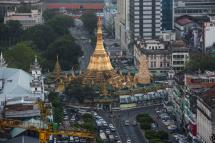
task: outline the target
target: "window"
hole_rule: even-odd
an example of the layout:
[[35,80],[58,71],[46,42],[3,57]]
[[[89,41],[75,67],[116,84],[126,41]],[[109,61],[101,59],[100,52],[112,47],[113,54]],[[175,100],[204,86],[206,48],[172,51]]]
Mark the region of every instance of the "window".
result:
[[153,62],[151,62],[151,68],[153,68]]
[[160,63],[160,67],[163,67],[163,63],[161,61]]

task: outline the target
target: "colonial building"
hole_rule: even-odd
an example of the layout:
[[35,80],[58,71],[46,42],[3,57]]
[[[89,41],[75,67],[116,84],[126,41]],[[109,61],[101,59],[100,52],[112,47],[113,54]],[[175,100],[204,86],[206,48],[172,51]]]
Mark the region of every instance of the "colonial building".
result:
[[203,142],[210,143],[214,143],[215,141],[215,106],[215,90],[214,88],[207,91],[198,97],[197,104],[197,135],[201,138]]
[[7,11],[9,12],[7,12],[5,17],[4,18],[4,23],[8,23],[6,22],[13,20],[19,21],[23,28],[23,29],[27,29],[34,26],[38,24],[42,24],[43,22],[42,16],[42,12],[41,12],[37,10],[31,10],[31,13],[18,13],[14,11],[12,12]]
[[146,56],[146,58],[148,62],[148,67],[152,74],[156,76],[157,75],[167,74],[168,70],[170,69],[171,61],[171,52],[170,47],[159,41],[153,40],[143,40],[141,41],[137,41],[134,46],[134,62],[137,67],[139,66],[140,60],[142,56]]

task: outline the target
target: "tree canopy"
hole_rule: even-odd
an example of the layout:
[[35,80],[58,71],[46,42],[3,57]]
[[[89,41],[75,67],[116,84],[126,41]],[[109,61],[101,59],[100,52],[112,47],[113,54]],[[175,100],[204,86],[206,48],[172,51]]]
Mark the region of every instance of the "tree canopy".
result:
[[5,24],[0,24],[0,46],[4,47],[5,46],[10,46],[14,44],[20,40],[20,38],[23,33],[22,25],[18,22],[20,21],[9,21]]
[[39,25],[32,27],[28,29],[24,32],[24,34],[23,38],[26,40],[28,40],[33,41],[36,46],[36,50],[37,49],[41,51],[46,51],[47,48],[49,44],[53,42],[56,39],[57,35],[55,32],[50,26],[46,25]]
[[70,16],[64,15],[55,15],[54,17],[49,20],[48,21],[47,23],[54,29],[56,33],[60,35],[64,35],[69,33],[68,28],[72,27],[73,25],[74,27],[74,18],[73,20]]
[[97,26],[97,18],[96,14],[92,13],[88,13],[90,14],[83,14],[81,17],[81,19],[85,27],[88,31],[89,33],[93,33],[95,29]]
[[[54,66],[55,61],[56,63],[56,56],[58,55],[60,63],[62,67],[62,69],[69,70],[71,69],[73,65],[78,65],[79,63],[79,56],[80,58],[83,54],[82,50],[81,52],[81,47],[77,44],[76,44],[74,39],[73,37],[69,35],[65,35],[65,36],[59,38],[54,42],[49,45],[45,55],[46,58],[48,63],[53,63],[52,65]],[[52,68],[53,70],[53,67],[49,67]]]
[[65,93],[67,96],[68,94],[68,100],[70,101],[76,99],[78,102],[83,103],[85,99],[93,100],[97,95],[94,89],[90,87],[86,86],[82,86],[82,85],[77,83],[73,83],[71,84],[66,88]]
[[200,69],[202,71],[209,70],[214,71],[215,69],[215,57],[214,57],[211,55],[209,55],[200,53],[198,54],[192,55],[190,58],[190,59],[187,64],[185,69],[188,70],[192,71],[196,71]]
[[16,44],[16,46],[9,49],[5,51],[5,55],[7,63],[11,66],[9,67],[14,67],[22,69],[28,71],[30,67],[30,64],[34,61],[34,57],[35,55],[39,56],[39,54],[31,48],[33,47],[32,43],[25,41],[27,42],[21,42]]
[[43,14],[43,18],[45,22],[46,22],[51,19],[56,15],[55,11],[51,9],[48,9],[44,11]]

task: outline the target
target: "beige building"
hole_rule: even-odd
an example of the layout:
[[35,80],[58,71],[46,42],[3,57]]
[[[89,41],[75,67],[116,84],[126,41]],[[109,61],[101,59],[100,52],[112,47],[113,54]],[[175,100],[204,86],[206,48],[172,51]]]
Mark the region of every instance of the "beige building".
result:
[[187,48],[186,44],[181,40],[177,41],[172,42],[171,47],[172,53],[171,57],[172,61],[171,59],[171,64],[173,69],[176,73],[182,71],[185,67],[185,66],[189,59],[189,48]]
[[128,49],[128,45],[130,42],[129,25],[129,2],[130,4],[129,0],[117,0],[117,15],[115,21],[115,35],[116,39],[120,41],[120,45],[122,49],[123,48]]
[[6,16],[4,18],[4,23],[8,23],[7,22],[12,20],[12,21],[14,20],[19,21],[21,25],[22,25],[24,30],[34,26],[38,24],[42,24],[43,23],[42,14],[42,13],[37,10],[31,10],[31,13],[16,13],[15,11],[11,12],[7,12]]
[[148,63],[148,65],[149,69],[154,76],[157,76],[167,74],[168,70],[169,72],[171,61],[171,50],[169,50],[169,47],[163,43],[159,42],[161,41],[151,40],[143,41],[145,40],[141,41],[137,41],[134,45],[134,61],[137,68],[140,62],[141,62],[140,60],[142,56],[146,56]]
[[211,89],[203,93],[199,98],[198,96],[197,103],[197,136],[205,143],[214,143],[215,141],[215,106],[215,89]]

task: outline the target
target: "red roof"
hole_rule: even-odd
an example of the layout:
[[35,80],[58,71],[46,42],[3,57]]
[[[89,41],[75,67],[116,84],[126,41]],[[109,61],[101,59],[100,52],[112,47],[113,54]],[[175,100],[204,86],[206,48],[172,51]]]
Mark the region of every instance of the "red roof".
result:
[[84,9],[88,9],[99,10],[103,9],[104,5],[104,4],[97,3],[91,4],[55,4],[51,3],[53,4],[47,4],[47,7],[50,9],[58,9],[64,7],[62,8],[71,9],[82,9],[80,8]]
[[176,23],[182,26],[184,26],[184,25],[192,23],[192,22],[189,18],[185,17],[181,17],[183,18],[179,18],[177,21],[176,19]]

